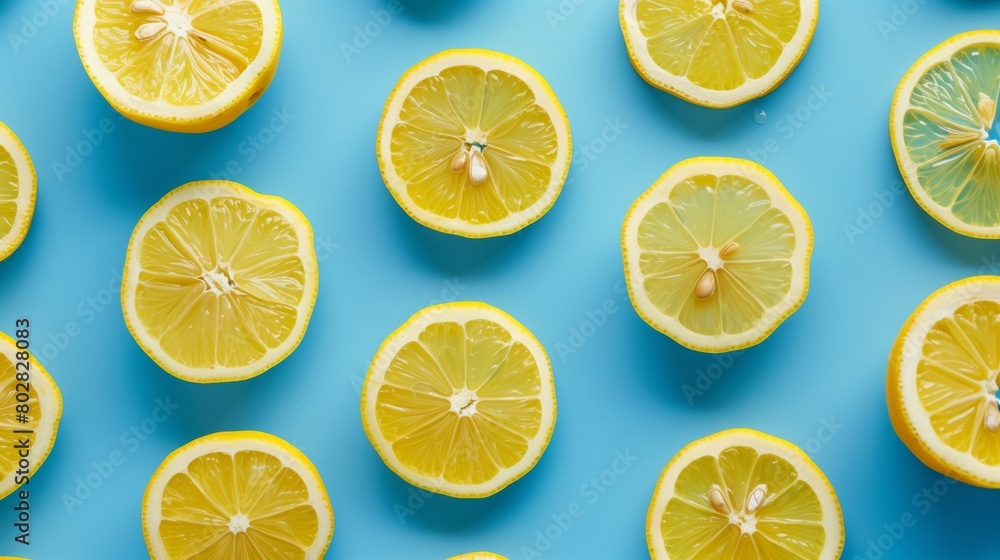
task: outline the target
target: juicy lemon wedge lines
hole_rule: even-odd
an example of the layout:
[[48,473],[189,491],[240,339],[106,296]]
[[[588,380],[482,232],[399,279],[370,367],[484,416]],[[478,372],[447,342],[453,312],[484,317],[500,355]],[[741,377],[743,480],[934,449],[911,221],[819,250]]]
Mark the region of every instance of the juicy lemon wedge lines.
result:
[[629,56],[635,69],[649,83],[690,102],[711,108],[728,108],[767,94],[783,82],[803,57],[812,39],[818,19],[819,0],[620,0],[619,14]]
[[473,238],[507,235],[529,225],[546,213],[558,197],[569,170],[572,147],[567,116],[545,79],[525,63],[502,53],[476,49],[443,51],[414,66],[403,76],[388,99],[378,131],[377,156],[384,182],[397,202],[416,221],[435,230]]
[[387,466],[411,484],[435,492],[461,498],[477,498],[493,495],[528,472],[540,458],[551,437],[556,417],[556,403],[551,365],[543,347],[527,329],[501,310],[479,302],[460,302],[429,307],[417,313],[386,339],[372,362],[362,390],[361,409],[365,433]]
[[269,85],[277,68],[282,38],[282,20],[277,0],[78,0],[74,25],[77,48],[88,75],[101,93],[115,109],[132,120],[161,129],[182,132],[204,132],[217,129],[231,122],[255,102]]
[[842,511],[834,489],[820,469],[797,447],[783,440],[753,430],[735,429],[718,433],[693,442],[676,454],[661,474],[647,513],[647,538],[651,557],[655,560],[698,560],[721,559],[746,560],[837,560],[843,550],[845,535]]
[[808,289],[813,230],[807,214],[770,171],[750,161],[725,158],[693,158],[673,166],[633,204],[625,219],[621,237],[627,288],[635,310],[647,323],[690,349],[707,352],[725,352],[749,347],[762,341],[802,304]]
[[995,239],[1000,237],[1000,124],[997,118],[997,104],[1000,99],[1000,31],[975,31],[956,36],[935,47],[916,62],[900,83],[893,100],[890,119],[890,135],[898,166],[912,195],[924,210],[945,226],[967,236]]
[[332,539],[334,528],[334,515],[321,477],[307,457],[286,441],[265,432],[220,432],[200,438],[171,453],[156,471],[147,486],[142,503],[142,522],[149,555],[154,560],[249,559],[276,558],[317,560],[322,558]]
[[37,177],[33,163],[26,149],[19,139],[7,126],[0,122],[0,260],[7,258],[21,243],[27,234],[33,215],[37,192]]
[[239,184],[226,181],[207,181],[187,184],[167,194],[141,218],[131,237],[123,276],[122,303],[126,324],[135,339],[151,358],[170,373],[182,379],[201,383],[243,380],[260,374],[287,357],[303,339],[318,291],[318,266],[310,223],[294,206],[281,198],[259,194]]
[[983,487],[1000,488],[1000,409],[998,405],[998,389],[1000,365],[1000,278],[989,276],[969,278],[946,286],[928,297],[909,318],[900,333],[890,355],[886,385],[888,406],[893,427],[903,442],[926,465],[956,480]]

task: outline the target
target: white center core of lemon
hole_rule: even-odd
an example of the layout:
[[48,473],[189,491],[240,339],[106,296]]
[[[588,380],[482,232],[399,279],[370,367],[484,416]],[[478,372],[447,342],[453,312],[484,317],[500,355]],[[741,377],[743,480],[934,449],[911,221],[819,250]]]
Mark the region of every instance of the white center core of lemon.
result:
[[450,410],[461,416],[472,417],[476,412],[476,407],[478,400],[475,393],[468,389],[463,389],[450,397]]
[[717,270],[724,267],[724,262],[720,254],[720,250],[715,247],[701,247],[698,251],[699,255],[709,268],[713,270]]
[[464,172],[468,167],[468,175],[474,185],[482,184],[488,178],[488,169],[484,155],[487,144],[485,133],[480,130],[466,130],[465,140],[450,162],[450,168],[457,173]]
[[206,285],[207,291],[217,295],[225,295],[232,292],[235,288],[235,283],[226,269],[218,268],[213,271],[207,271],[203,273],[202,278]]
[[988,379],[983,382],[983,389],[986,402],[983,417],[983,424],[986,429],[991,432],[997,432],[1000,427],[1000,408],[997,407],[1000,405],[1000,399],[997,394],[1000,389],[996,379]]
[[135,32],[136,38],[142,41],[151,39],[166,31],[180,38],[185,37],[193,31],[192,18],[181,3],[172,4],[165,6],[155,0],[136,0],[131,4],[130,9],[133,13],[149,15],[149,20],[138,27]]
[[233,516],[228,523],[228,529],[235,534],[247,531],[250,526],[250,522],[247,515],[241,513]]
[[709,503],[715,511],[727,516],[730,524],[738,526],[743,534],[755,533],[757,520],[756,512],[767,497],[768,491],[766,484],[759,484],[750,493],[742,511],[733,511],[728,504],[720,487],[714,484],[709,490]]

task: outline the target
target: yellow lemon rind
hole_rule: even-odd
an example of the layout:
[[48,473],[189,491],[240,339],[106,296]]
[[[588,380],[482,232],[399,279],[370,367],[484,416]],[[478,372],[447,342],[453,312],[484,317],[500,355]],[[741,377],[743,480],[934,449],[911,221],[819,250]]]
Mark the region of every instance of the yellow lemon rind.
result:
[[473,552],[457,555],[446,560],[508,560],[507,558],[495,553],[479,551],[481,552]]
[[[504,53],[482,49],[467,48],[442,51],[418,63],[404,73],[389,96],[382,113],[376,140],[376,150],[381,176],[390,193],[399,206],[414,220],[424,226],[440,232],[474,239],[504,236],[514,233],[534,223],[546,214],[556,202],[568,176],[572,157],[572,145],[569,119],[555,93],[543,76],[525,62]],[[469,64],[471,59],[471,64],[487,70],[503,70],[525,81],[536,95],[535,102],[547,112],[552,120],[560,146],[560,155],[553,167],[553,174],[545,194],[532,207],[509,215],[500,221],[482,225],[471,224],[459,218],[446,218],[420,208],[407,193],[407,184],[396,174],[391,157],[391,130],[398,120],[399,110],[414,86],[424,79],[437,74],[450,66]]]
[[[636,312],[647,324],[687,348],[704,353],[724,353],[752,347],[764,341],[790,316],[803,304],[808,293],[810,282],[810,266],[814,243],[814,233],[810,218],[804,209],[776,177],[766,168],[752,161],[734,158],[716,157],[695,157],[675,164],[656,180],[632,205],[626,215],[621,234],[621,243],[627,290],[632,305]],[[645,214],[640,215],[643,205],[655,198],[665,198],[685,178],[702,173],[715,175],[738,174],[742,170],[744,177],[748,175],[770,195],[772,204],[784,211],[796,230],[796,250],[789,262],[801,268],[800,274],[793,276],[793,286],[782,303],[765,311],[765,317],[755,328],[742,333],[726,335],[705,335],[694,332],[674,318],[665,315],[649,302],[642,288],[642,275],[638,268],[639,257],[629,258],[630,248],[639,224]],[[691,172],[693,168],[704,168],[702,172]]]
[[1000,223],[992,227],[970,225],[955,217],[950,208],[946,208],[933,201],[921,186],[916,171],[916,166],[907,152],[903,135],[903,122],[909,103],[908,98],[919,79],[935,64],[950,57],[958,51],[977,43],[990,43],[1000,49],[1000,30],[978,30],[958,34],[944,41],[923,55],[914,63],[901,80],[895,92],[890,109],[889,126],[891,144],[899,170],[907,187],[914,199],[923,210],[941,224],[955,232],[966,236],[983,239],[1000,239]]
[[0,145],[9,152],[15,164],[18,175],[19,187],[16,216],[11,228],[7,235],[0,239],[0,261],[11,255],[21,244],[28,233],[33,216],[37,195],[37,174],[32,160],[24,145],[9,127],[0,121]]
[[[541,458],[551,439],[555,425],[557,413],[554,378],[550,360],[544,348],[530,331],[506,312],[482,302],[465,301],[433,305],[420,310],[387,337],[380,346],[373,359],[362,388],[361,401],[362,424],[367,437],[387,467],[411,485],[432,492],[458,498],[484,498],[496,494],[531,471]],[[454,319],[458,314],[469,319],[486,319],[504,326],[514,339],[522,343],[531,352],[539,371],[542,387],[539,399],[543,404],[543,414],[539,431],[529,445],[529,450],[515,466],[500,471],[494,479],[473,485],[451,483],[439,477],[431,478],[412,471],[403,465],[379,431],[375,409],[379,389],[389,363],[403,345],[416,337],[427,325]]]
[[799,479],[810,484],[823,506],[824,527],[838,529],[840,534],[827,535],[823,553],[819,560],[838,560],[843,550],[846,538],[842,508],[833,486],[822,471],[805,452],[792,443],[768,434],[747,428],[733,428],[704,437],[686,445],[670,459],[657,481],[646,517],[646,534],[650,557],[654,560],[683,560],[670,558],[665,549],[660,528],[660,524],[667,504],[673,493],[673,488],[678,476],[686,466],[698,458],[712,454],[716,455],[724,449],[735,446],[749,446],[761,453],[770,453],[783,458],[795,467]]
[[[121,292],[122,308],[126,326],[138,344],[151,359],[165,371],[182,380],[200,384],[241,381],[255,377],[267,371],[287,358],[300,344],[307,330],[318,293],[318,262],[314,245],[314,236],[310,222],[294,204],[280,197],[258,193],[239,183],[220,180],[209,180],[188,183],[172,190],[151,207],[140,219],[130,238],[126,255]],[[230,196],[250,201],[259,206],[276,211],[287,219],[299,236],[299,252],[305,271],[304,304],[299,307],[299,317],[295,327],[279,351],[272,351],[263,359],[239,368],[227,368],[219,366],[208,368],[194,368],[181,364],[161,350],[158,344],[146,337],[135,309],[133,295],[138,284],[138,276],[141,270],[138,260],[138,249],[145,233],[179,202],[201,197],[208,199],[216,196]]]
[[95,0],[78,0],[73,21],[74,38],[80,58],[85,70],[98,91],[116,111],[135,122],[166,131],[188,133],[202,133],[214,131],[228,125],[256,103],[270,85],[277,71],[283,37],[283,20],[277,0],[256,0],[262,11],[265,28],[261,44],[262,51],[236,81],[228,85],[223,93],[202,105],[198,110],[178,111],[177,106],[160,101],[145,101],[125,91],[110,72],[106,71],[93,45],[93,28],[96,22]]
[[222,451],[234,453],[247,450],[263,452],[279,458],[284,466],[295,471],[310,490],[310,501],[317,513],[319,528],[312,549],[306,552],[306,560],[317,560],[323,557],[332,540],[335,523],[334,512],[321,476],[312,461],[297,448],[281,438],[267,433],[255,431],[235,431],[231,432],[218,432],[195,439],[170,453],[157,468],[146,487],[142,500],[142,527],[148,553],[153,560],[170,560],[159,538],[158,522],[161,516],[159,505],[162,501],[163,490],[173,475],[183,471],[192,460],[205,454]]
[[[819,0],[804,0],[800,3],[802,8],[802,19],[795,36],[786,46],[781,56],[769,72],[760,78],[752,79],[734,90],[713,90],[694,84],[685,76],[674,75],[656,65],[646,53],[645,41],[632,14],[637,0],[619,0],[619,21],[631,64],[638,74],[650,85],[697,105],[708,108],[723,109],[734,107],[769,94],[779,87],[791,74],[801,61],[810,47],[817,26],[819,13]],[[787,46],[797,42],[801,45],[798,49],[789,49]]]

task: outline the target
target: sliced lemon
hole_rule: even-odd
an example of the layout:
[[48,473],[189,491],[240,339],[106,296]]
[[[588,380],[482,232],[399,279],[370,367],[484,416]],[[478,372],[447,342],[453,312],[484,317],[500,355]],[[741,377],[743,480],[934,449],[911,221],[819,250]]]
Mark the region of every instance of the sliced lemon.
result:
[[[0,333],[0,499],[9,495],[25,482],[25,475],[33,477],[48,456],[55,442],[63,406],[61,394],[55,382],[42,365],[33,358],[29,340],[27,350],[17,347],[25,345],[21,338],[17,343],[4,333]],[[28,440],[27,469],[21,463],[20,453],[24,450],[24,440]]]
[[83,64],[95,86],[115,109],[132,120],[160,129],[182,132],[204,132],[217,129],[233,121],[256,101],[268,87],[277,68],[282,38],[282,20],[277,0],[78,0],[74,24],[76,45]]
[[450,560],[508,560],[507,558],[497,554],[488,552],[474,552],[463,554],[447,559]]
[[262,195],[228,180],[189,183],[167,194],[142,216],[130,239],[123,276],[122,305],[127,327],[143,350],[166,371],[182,379],[199,383],[235,381],[257,376],[287,357],[301,341],[312,312],[318,290],[318,267],[310,223],[291,203],[278,197]]
[[382,176],[393,197],[415,221],[439,231],[475,238],[505,235],[520,230],[545,214],[557,199],[568,173],[571,157],[571,139],[568,119],[556,96],[542,76],[524,62],[502,53],[473,49],[445,51],[422,61],[405,73],[387,101],[378,132],[377,153]]
[[325,487],[315,467],[306,456],[288,442],[267,433],[244,431],[215,433],[195,440],[171,453],[156,470],[147,487],[142,502],[142,524],[149,554],[155,560],[206,560],[210,559],[245,560],[280,558],[307,560],[322,558],[331,541],[334,530],[334,515]]
[[823,473],[799,448],[788,442],[753,430],[733,429],[702,438],[685,447],[669,462],[658,480],[647,515],[647,539],[651,557],[655,560],[693,560],[716,559],[751,560],[834,560],[839,559],[846,539],[842,511],[834,489]]
[[980,276],[957,282],[940,289],[925,300],[908,319],[895,342],[889,359],[887,379],[887,400],[892,424],[900,438],[919,459],[928,466],[959,481],[983,487],[1000,488],[1000,409],[998,405],[998,385],[1000,378],[1000,277]]
[[551,437],[557,413],[553,377],[549,358],[538,340],[522,325],[499,309],[477,302],[457,302],[429,307],[418,312],[385,340],[373,360],[363,386],[361,402],[362,419],[367,436],[388,467],[414,486],[455,497],[470,498],[493,495],[528,472],[537,463]]
[[693,158],[673,166],[633,204],[626,217],[621,237],[628,291],[635,310],[646,322],[688,348],[706,352],[726,352],[751,346],[763,340],[804,301],[808,287],[813,238],[811,222],[803,209],[771,172],[751,161],[725,158]]
[[619,8],[620,22],[631,61],[638,73],[650,84],[698,105],[716,108],[731,107],[762,96],[772,91],[784,81],[803,57],[811,42],[818,20],[819,0],[621,0]]
[[37,191],[37,177],[33,163],[26,149],[19,139],[7,126],[0,122],[0,260],[5,259],[19,246],[27,234],[33,215]]
[[898,166],[911,193],[923,209],[948,228],[965,235],[981,238],[1000,238],[1000,131],[996,108],[1000,91],[1000,31],[975,31],[953,37],[922,56],[907,73],[897,88],[891,108],[890,135]]

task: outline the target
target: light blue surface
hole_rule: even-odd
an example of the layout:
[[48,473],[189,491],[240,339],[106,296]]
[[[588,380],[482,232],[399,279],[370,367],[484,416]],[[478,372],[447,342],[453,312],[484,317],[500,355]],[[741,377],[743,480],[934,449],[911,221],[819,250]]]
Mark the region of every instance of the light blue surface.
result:
[[[616,3],[608,0],[402,1],[403,11],[386,20],[384,0],[284,1],[285,38],[282,62],[272,87],[254,108],[222,131],[196,137],[162,132],[118,119],[84,74],[73,45],[70,0],[1,0],[0,5],[0,118],[20,134],[39,170],[39,200],[30,233],[18,252],[0,264],[0,330],[11,332],[15,318],[28,315],[34,323],[33,343],[62,389],[66,409],[54,451],[32,483],[32,546],[13,544],[13,500],[0,501],[0,551],[41,559],[71,560],[144,558],[139,507],[147,479],[170,450],[217,430],[262,429],[292,441],[316,463],[328,487],[337,521],[330,559],[437,559],[480,548],[520,559],[537,544],[542,558],[645,558],[645,512],[656,478],[668,459],[688,441],[722,429],[745,425],[782,437],[808,449],[838,490],[848,526],[845,558],[879,558],[869,541],[891,548],[883,558],[999,558],[995,537],[1000,494],[942,482],[900,443],[887,420],[883,387],[887,352],[903,321],[925,296],[948,282],[978,273],[998,273],[997,244],[966,239],[937,225],[901,190],[885,124],[891,96],[904,71],[925,51],[951,35],[1000,21],[1000,5],[978,0],[823,0],[818,31],[807,57],[784,85],[765,99],[723,112],[697,108],[646,85],[629,66],[618,24]],[[240,171],[234,178],[260,191],[284,196],[301,208],[314,224],[321,264],[321,287],[314,318],[300,347],[288,360],[257,379],[235,384],[196,387],[165,374],[136,346],[123,323],[117,292],[128,236],[141,214],[171,188],[225,169],[231,160]],[[549,449],[531,474],[493,498],[475,501],[421,496],[384,467],[360,428],[358,384],[383,337],[424,305],[453,298],[483,300],[506,310],[535,332],[553,357],[559,403],[557,427]],[[623,295],[619,232],[628,205],[672,163],[697,155],[745,156],[766,146],[777,149],[765,162],[811,214],[817,235],[808,301],[769,340],[741,355],[716,358],[683,349],[641,322]],[[380,179],[374,153],[375,132],[384,101],[404,69],[444,48],[476,46],[504,51],[523,59],[546,76],[570,115],[576,151],[571,182],[545,219],[506,239],[472,241],[438,234],[415,223],[395,204]],[[105,118],[111,131],[78,162],[66,158]],[[378,34],[347,60],[340,45],[355,41],[356,28]],[[88,477],[101,485],[72,509],[63,504]],[[160,424],[151,419],[159,399],[181,407]],[[583,513],[564,529],[550,528],[575,502]],[[125,458],[104,480],[98,469],[115,451]],[[272,142],[260,152],[243,144],[251,134]],[[268,133],[275,111],[287,114],[283,131]],[[908,514],[917,524],[901,534],[890,526]],[[123,434],[142,423],[152,433],[145,441]],[[606,475],[601,493],[590,482],[614,467],[623,473]],[[766,110],[767,124],[754,124],[754,109]],[[535,531],[559,536],[547,548]],[[46,25],[24,30],[24,17]],[[615,456],[635,457],[627,468]]]

